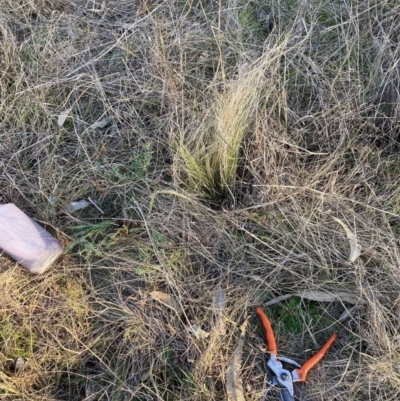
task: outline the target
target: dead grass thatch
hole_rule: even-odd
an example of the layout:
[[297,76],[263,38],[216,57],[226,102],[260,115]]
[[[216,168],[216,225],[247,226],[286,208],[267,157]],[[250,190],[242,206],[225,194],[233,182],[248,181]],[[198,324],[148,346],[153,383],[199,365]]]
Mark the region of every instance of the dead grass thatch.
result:
[[[276,330],[279,352],[302,362],[335,331],[340,337],[324,360],[310,373],[307,385],[296,385],[296,395],[303,400],[395,400],[399,399],[400,227],[400,95],[399,48],[400,6],[393,0],[351,1],[295,0],[200,2],[112,1],[0,1],[0,203],[13,202],[51,231],[66,246],[64,256],[48,274],[34,278],[3,254],[0,258],[0,400],[226,400],[225,376],[240,335],[239,326],[250,317],[243,350],[241,377],[246,400],[259,400],[266,389],[264,337],[253,308],[278,296],[312,290],[331,294],[332,303],[292,297],[266,308]],[[98,205],[71,214],[66,211],[70,202],[90,198]],[[350,243],[343,224],[354,234],[361,253],[350,259]],[[342,293],[352,293],[352,298],[340,299]]]

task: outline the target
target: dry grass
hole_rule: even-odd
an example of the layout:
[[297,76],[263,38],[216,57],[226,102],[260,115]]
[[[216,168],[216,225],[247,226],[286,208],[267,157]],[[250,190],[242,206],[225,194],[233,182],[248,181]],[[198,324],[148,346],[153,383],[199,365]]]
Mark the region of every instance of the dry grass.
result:
[[[225,373],[245,316],[250,316],[242,373],[247,400],[259,400],[265,388],[265,355],[258,349],[264,338],[253,308],[272,297],[300,290],[350,291],[361,299],[348,320],[338,321],[347,304],[292,300],[269,308],[282,354],[302,361],[336,330],[340,337],[330,353],[309,376],[308,384],[295,386],[300,400],[398,400],[400,395],[400,256],[399,252],[400,180],[400,52],[399,47],[400,7],[395,0],[348,1],[296,0],[201,2],[44,0],[40,1],[0,0],[0,203],[13,202],[53,232],[67,248],[62,260],[44,277],[32,277],[3,254],[0,258],[0,400],[116,400],[225,400]],[[334,217],[343,220],[355,233],[364,251],[354,263],[348,263],[349,245],[345,233]],[[69,215],[65,209],[70,202],[91,196],[105,213],[91,208]],[[153,299],[151,291],[169,293],[173,307]],[[111,117],[106,127],[91,129],[92,123]],[[71,109],[61,128],[56,122],[61,112]],[[205,338],[193,334],[193,324],[210,334]],[[270,19],[256,18],[260,10]],[[226,303],[215,300],[225,293]]]

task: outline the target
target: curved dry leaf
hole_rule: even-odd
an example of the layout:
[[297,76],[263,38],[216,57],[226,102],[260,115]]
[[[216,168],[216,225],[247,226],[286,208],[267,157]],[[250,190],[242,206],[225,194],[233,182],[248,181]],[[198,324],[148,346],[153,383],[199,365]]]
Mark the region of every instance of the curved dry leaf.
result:
[[287,294],[276,297],[265,303],[266,308],[267,307],[281,302],[294,296],[297,296],[297,293],[293,293],[291,294]]
[[346,308],[343,312],[338,319],[338,322],[342,322],[346,320],[347,318],[352,317],[353,312],[356,310],[356,306],[353,306],[348,309]]
[[213,334],[215,338],[222,337],[226,333],[225,322],[224,318],[226,306],[226,295],[225,290],[220,287],[222,286],[217,286],[213,293],[213,311],[214,319],[213,330]]
[[91,125],[88,129],[89,131],[93,131],[99,128],[105,128],[108,124],[112,122],[113,118],[110,116],[104,118],[103,119],[98,121]]
[[304,298],[315,301],[324,302],[332,302],[340,300],[340,301],[349,303],[356,304],[360,303],[360,299],[355,295],[349,292],[345,291],[328,292],[317,290],[307,290],[302,292],[298,292],[297,295],[302,298]]
[[308,299],[313,301],[324,302],[329,302],[340,301],[352,304],[361,304],[365,302],[354,294],[346,291],[332,291],[328,292],[317,290],[304,290],[306,291],[301,291],[283,295],[275,298],[265,303],[265,306],[270,306],[295,296],[302,298]]
[[65,110],[60,113],[58,117],[58,121],[57,122],[59,127],[62,127],[72,108],[68,108],[70,109]]
[[226,306],[226,295],[225,290],[222,289],[220,285],[214,290],[213,295],[213,310],[216,316],[220,316],[224,314]]
[[72,202],[66,207],[66,211],[70,214],[85,208],[91,204],[85,200],[79,200],[81,201],[76,201]]
[[244,393],[243,389],[242,380],[240,376],[240,372],[242,363],[242,354],[245,334],[248,321],[246,318],[240,329],[241,333],[237,347],[232,357],[227,370],[226,377],[226,387],[228,399],[230,401],[245,401]]
[[345,231],[350,244],[350,253],[349,260],[350,262],[354,262],[359,255],[360,257],[361,251],[361,247],[358,242],[356,235],[351,231],[343,221],[337,218],[333,217],[334,220],[342,226]]
[[161,291],[154,291],[149,294],[151,298],[159,302],[176,311],[177,312],[179,312],[179,307],[178,305],[172,297],[168,294]]
[[19,357],[15,360],[14,364],[14,368],[16,372],[20,372],[27,366],[28,362],[26,359]]
[[205,339],[209,337],[210,335],[210,333],[200,328],[199,326],[195,325],[191,325],[191,330],[195,335],[198,339]]

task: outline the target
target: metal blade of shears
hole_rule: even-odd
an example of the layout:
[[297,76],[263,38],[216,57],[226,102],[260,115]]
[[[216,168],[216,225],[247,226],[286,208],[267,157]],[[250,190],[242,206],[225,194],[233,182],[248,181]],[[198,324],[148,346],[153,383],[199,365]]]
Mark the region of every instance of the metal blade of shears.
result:
[[277,381],[274,382],[276,383],[277,384],[273,384],[271,383],[275,381],[272,378],[270,381],[271,386],[266,390],[261,400],[262,401],[267,401],[267,398],[270,391],[276,385],[277,390],[278,389],[280,393],[281,401],[295,401],[295,399],[291,396],[289,391],[285,388],[279,387]]
[[278,358],[279,360],[290,364],[299,368],[301,368],[301,365],[295,361],[289,358],[282,356],[278,356]]
[[294,398],[286,388],[280,388],[281,401],[295,401],[295,399]]

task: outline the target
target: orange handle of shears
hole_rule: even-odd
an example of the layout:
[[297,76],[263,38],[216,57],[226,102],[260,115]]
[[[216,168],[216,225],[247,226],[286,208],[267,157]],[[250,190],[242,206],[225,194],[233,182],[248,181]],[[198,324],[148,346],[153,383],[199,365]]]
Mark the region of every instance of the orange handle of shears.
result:
[[260,318],[265,331],[266,337],[267,348],[270,353],[277,355],[277,349],[275,337],[272,328],[271,324],[268,318],[260,307],[256,307],[256,312]]
[[337,338],[337,334],[335,332],[329,339],[321,349],[313,356],[304,363],[300,369],[296,369],[297,372],[299,376],[299,381],[305,381],[307,376],[308,371],[313,367],[321,360]]

